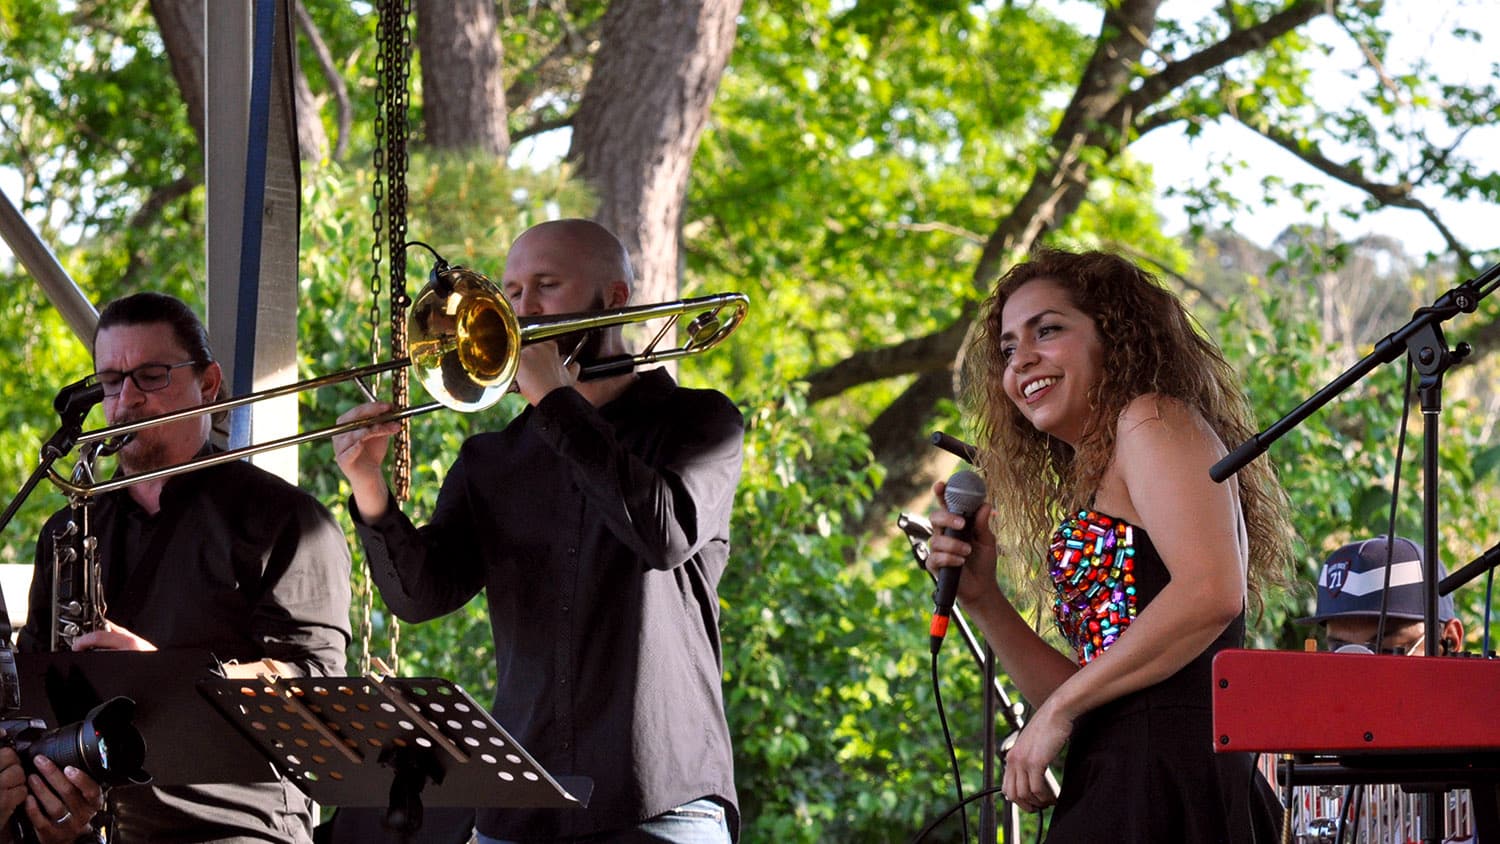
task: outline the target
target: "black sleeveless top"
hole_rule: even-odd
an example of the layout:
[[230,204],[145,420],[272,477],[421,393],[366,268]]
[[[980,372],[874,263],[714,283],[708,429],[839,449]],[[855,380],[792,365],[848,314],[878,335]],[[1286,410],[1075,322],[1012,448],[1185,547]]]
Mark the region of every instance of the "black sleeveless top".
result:
[[[1132,842],[1179,842],[1186,844],[1229,842],[1275,842],[1280,818],[1279,804],[1248,753],[1216,754],[1213,750],[1211,707],[1212,657],[1222,649],[1243,646],[1245,619],[1243,610],[1204,651],[1167,679],[1104,704],[1077,719],[1067,750],[1061,794],[1048,829],[1048,842]],[[1052,540],[1049,567],[1055,591],[1054,614],[1059,631],[1072,646],[1080,666],[1102,657],[1172,578],[1146,532],[1120,519],[1085,509],[1062,521]]]

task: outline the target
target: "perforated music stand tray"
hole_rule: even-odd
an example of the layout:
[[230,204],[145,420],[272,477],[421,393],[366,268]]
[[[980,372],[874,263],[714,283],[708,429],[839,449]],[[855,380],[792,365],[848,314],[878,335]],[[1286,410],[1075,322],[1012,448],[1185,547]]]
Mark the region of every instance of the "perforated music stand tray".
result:
[[199,691],[259,748],[283,776],[320,804],[332,806],[386,806],[392,810],[421,805],[464,807],[561,808],[586,806],[593,784],[587,777],[552,777],[460,687],[442,678],[352,677],[286,679],[261,674],[258,680],[214,679],[198,682]]

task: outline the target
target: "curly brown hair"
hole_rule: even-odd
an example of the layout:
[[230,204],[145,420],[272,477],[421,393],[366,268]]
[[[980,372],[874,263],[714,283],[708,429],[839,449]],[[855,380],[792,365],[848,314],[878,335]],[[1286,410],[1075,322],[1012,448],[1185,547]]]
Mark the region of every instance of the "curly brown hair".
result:
[[[1044,567],[1027,563],[1042,560],[1051,530],[1063,513],[1089,504],[1113,456],[1118,415],[1135,397],[1152,394],[1174,398],[1197,410],[1229,448],[1255,434],[1254,419],[1235,372],[1178,300],[1151,275],[1124,258],[1108,253],[1040,249],[1004,274],[982,309],[981,320],[965,356],[963,402],[976,431],[978,467],[989,482],[1001,546],[1020,553],[1005,554],[1019,580],[1041,589]],[[1065,291],[1071,303],[1092,319],[1105,349],[1102,378],[1089,389],[1091,415],[1076,448],[1035,429],[1000,387],[1006,363],[1000,341],[1002,312],[1009,297],[1025,284],[1040,279],[1052,281]],[[1292,555],[1293,536],[1287,499],[1268,461],[1257,459],[1238,472],[1240,500],[1250,544],[1249,584],[1257,598],[1262,585],[1285,582],[1285,568]]]

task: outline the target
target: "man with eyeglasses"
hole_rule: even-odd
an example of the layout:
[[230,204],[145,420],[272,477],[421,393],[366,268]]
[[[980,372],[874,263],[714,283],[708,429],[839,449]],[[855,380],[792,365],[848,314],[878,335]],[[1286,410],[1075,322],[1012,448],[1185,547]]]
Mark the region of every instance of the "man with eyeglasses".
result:
[[[1384,535],[1343,545],[1327,558],[1318,577],[1316,614],[1298,621],[1322,626],[1326,650],[1339,653],[1371,654],[1375,653],[1420,656],[1425,654],[1423,557],[1419,545],[1401,536],[1391,543]],[[1307,786],[1294,789],[1293,828],[1296,844],[1332,844],[1336,839],[1353,844],[1419,841],[1421,795],[1404,793],[1399,785],[1383,784],[1366,786]],[[1465,628],[1456,616],[1452,596],[1438,598],[1439,652],[1447,656],[1462,651]],[[1472,841],[1474,822],[1468,791],[1451,792],[1447,805],[1449,842]],[[1386,595],[1386,620],[1382,638],[1376,642],[1383,591]],[[1338,835],[1341,816],[1345,825],[1342,836]],[[1439,578],[1447,575],[1439,562]]]
[[[249,663],[271,657],[289,673],[316,676],[342,675],[349,641],[350,553],[342,531],[327,509],[309,494],[242,460],[143,482],[95,497],[93,521],[107,607],[105,628],[78,636],[72,648],[152,651],[161,648],[205,648],[221,660]],[[170,296],[143,292],[110,303],[102,311],[94,339],[95,368],[108,424],[118,425],[204,405],[217,399],[223,378],[200,321],[184,303]],[[127,786],[109,790],[110,842],[311,841],[311,803],[287,782],[251,785]],[[74,767],[62,770],[39,756],[23,810],[42,842],[69,842],[90,834],[101,797],[99,785]],[[143,429],[117,452],[119,474],[127,476],[176,465],[213,450],[210,418],[206,413]],[[33,577],[27,624],[18,638],[21,650],[48,651],[54,615],[50,577]],[[66,507],[48,521],[37,541],[36,572],[50,571],[56,542],[71,514]]]

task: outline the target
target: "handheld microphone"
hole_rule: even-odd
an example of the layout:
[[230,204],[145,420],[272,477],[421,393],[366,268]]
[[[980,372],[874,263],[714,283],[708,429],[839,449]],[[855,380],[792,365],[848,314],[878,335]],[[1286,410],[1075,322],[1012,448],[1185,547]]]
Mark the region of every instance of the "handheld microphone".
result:
[[[951,476],[945,487],[943,498],[947,511],[962,516],[965,521],[964,529],[957,531],[945,527],[942,531],[944,535],[970,541],[973,535],[973,517],[984,502],[986,490],[983,480],[974,471],[962,470]],[[940,570],[934,595],[935,607],[930,626],[930,647],[933,655],[939,652],[948,627],[961,574],[961,567],[947,567]]]

